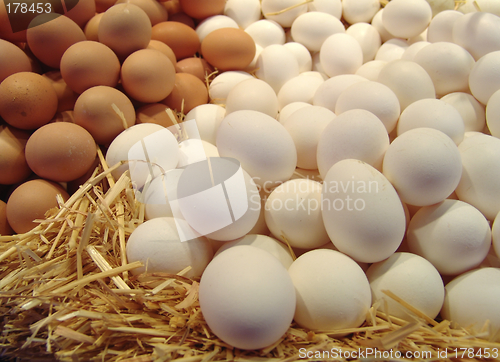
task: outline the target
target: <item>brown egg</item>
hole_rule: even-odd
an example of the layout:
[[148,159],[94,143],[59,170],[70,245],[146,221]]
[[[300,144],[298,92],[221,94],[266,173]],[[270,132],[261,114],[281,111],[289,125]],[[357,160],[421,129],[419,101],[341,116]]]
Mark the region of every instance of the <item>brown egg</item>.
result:
[[227,0],[212,0],[208,1],[204,0],[179,0],[182,10],[188,15],[194,18],[199,20],[204,19],[210,16],[218,15],[223,13],[226,1]]
[[25,146],[30,134],[27,132],[19,130],[10,126],[0,125],[0,184],[8,185],[17,183],[26,180],[32,172],[26,161],[25,154]]
[[62,76],[60,71],[54,70],[43,74],[43,78],[44,77],[49,80],[57,95],[58,103],[57,112],[61,112],[65,111],[72,110],[79,95],[75,92],[67,85]]
[[107,46],[101,43],[93,41],[82,41],[71,46],[64,54],[61,60],[60,69],[63,78],[67,85],[75,92],[80,94],[89,88],[94,86],[103,85],[113,87],[117,85],[120,75],[120,63],[118,58],[114,52]]
[[208,101],[208,92],[205,83],[195,76],[187,73],[177,73],[175,77],[175,84],[174,88],[168,97],[161,102],[175,110],[181,111],[186,114],[195,107],[202,104],[206,104]]
[[91,178],[93,174],[96,169],[100,163],[99,157],[96,157],[94,161],[89,169],[85,174],[78,178],[74,180],[70,181],[66,183],[68,193],[71,194],[75,193],[79,188],[82,185]]
[[62,186],[57,183],[41,179],[34,179],[26,182],[17,187],[10,196],[7,202],[6,212],[8,221],[13,230],[19,234],[28,232],[39,224],[32,221],[39,219],[45,219],[45,213],[49,210],[58,206],[56,195],[60,194],[64,200],[68,200],[69,196]]
[[88,41],[99,41],[98,36],[98,29],[100,21],[103,15],[103,13],[98,13],[88,21],[84,28],[84,33]]
[[175,54],[169,46],[162,42],[157,40],[151,40],[147,48],[148,49],[154,49],[159,51],[166,55],[175,67],[175,66],[177,62]]
[[11,75],[18,72],[30,72],[32,69],[30,60],[26,54],[20,48],[8,41],[0,39],[0,83],[6,78]]
[[76,22],[82,29],[88,21],[95,15],[96,11],[96,5],[95,0],[62,0],[66,9],[65,17],[66,16]]
[[48,124],[40,128],[31,135],[26,145],[26,160],[31,169],[39,176],[46,179],[59,182],[65,182],[73,180],[81,176],[87,172],[94,162],[96,155],[96,145],[94,140],[90,133],[82,127],[73,123],[58,122]]
[[[164,127],[169,127],[174,125],[171,119],[168,115],[166,111],[171,108],[163,104],[159,103],[153,103],[141,107],[136,110],[136,124],[145,123],[151,123],[158,124]],[[177,122],[180,122],[175,111],[173,114]]]
[[51,123],[59,122],[63,122],[74,123],[74,112],[71,110],[66,111],[58,112],[51,121]]
[[211,74],[215,69],[203,59],[195,57],[190,58],[186,58],[178,62],[176,66],[176,71],[179,73],[188,73],[193,75],[197,77],[205,83],[207,76]]
[[205,37],[201,45],[201,53],[206,61],[216,68],[223,71],[232,70],[243,70],[251,63],[255,55],[256,49],[255,43],[251,36],[241,29],[229,28],[221,28],[210,33]]
[[150,49],[142,49],[131,54],[123,63],[121,71],[121,83],[127,94],[131,97],[141,102],[148,103],[153,103],[158,102],[168,96],[174,87],[175,77],[175,69],[172,63],[167,56],[158,50]]
[[99,41],[112,49],[120,59],[124,59],[132,53],[138,50],[146,48],[151,38],[152,27],[148,15],[138,6],[131,4],[118,4],[109,8],[103,15],[99,24],[98,33]]
[[161,41],[168,45],[174,52],[177,60],[192,56],[199,50],[200,44],[199,38],[195,30],[182,23],[171,21],[157,23],[153,28],[152,33],[152,39]]
[[[114,88],[106,86],[97,86],[88,89],[79,96],[74,108],[74,117],[75,123],[85,128],[94,138],[97,143],[103,145],[109,144],[115,137],[125,129],[135,124],[135,110],[130,100],[125,94]],[[114,109],[113,103],[126,120],[124,121]]]
[[47,14],[42,14],[38,16],[31,22],[30,27],[27,32],[27,41],[30,48],[34,55],[43,63],[54,68],[59,68],[61,58],[65,51],[72,45],[80,41],[86,40],[83,30],[72,20],[65,16],[52,13]]
[[130,3],[139,6],[143,10],[144,10],[150,19],[151,23],[153,26],[160,22],[167,21],[168,19],[168,13],[166,9],[159,2],[155,0],[119,0],[115,3]]
[[96,6],[96,12],[99,13],[103,13],[111,7],[116,4],[116,0],[95,0]]
[[58,103],[57,94],[49,81],[41,75],[30,72],[20,72],[7,77],[0,85],[0,115],[6,122],[15,127],[22,129],[35,129],[49,122],[53,117],[57,111]]
[[172,15],[182,11],[182,9],[180,5],[179,0],[167,0],[161,2],[161,5],[168,11],[169,17]]
[[[4,0],[0,0],[0,38],[12,42],[26,42],[26,30],[14,32],[11,27],[7,11]],[[21,16],[23,14],[18,14]],[[13,14],[10,15],[13,16]],[[21,19],[16,19],[19,20]]]
[[182,23],[194,29],[195,29],[196,25],[193,19],[183,12],[179,12],[169,16],[169,21],[174,21]]
[[12,235],[14,232],[9,223],[8,223],[6,211],[6,204],[4,201],[0,200],[0,235]]

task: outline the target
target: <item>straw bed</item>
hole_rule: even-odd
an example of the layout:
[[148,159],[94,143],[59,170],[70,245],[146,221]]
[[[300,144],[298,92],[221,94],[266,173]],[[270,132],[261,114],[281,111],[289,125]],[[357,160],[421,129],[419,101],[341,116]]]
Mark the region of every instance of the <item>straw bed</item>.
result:
[[[214,336],[203,319],[198,302],[198,281],[183,276],[189,268],[176,275],[166,274],[148,274],[135,277],[129,271],[141,265],[140,261],[128,264],[125,258],[125,242],[131,232],[144,221],[144,206],[135,200],[130,178],[126,174],[114,181],[101,153],[101,162],[91,178],[66,202],[59,200],[59,208],[50,210],[38,226],[26,234],[0,237],[0,270],[1,356],[22,361],[111,361],[134,362],[165,361],[189,362],[202,361],[293,361],[303,359],[307,352],[316,360],[329,360],[327,352],[335,348],[345,351],[355,351],[366,348],[418,352],[430,351],[434,360],[451,360],[455,348],[491,349],[500,347],[486,325],[480,335],[471,335],[467,330],[451,328],[451,322],[427,320],[419,311],[407,306],[416,321],[410,323],[384,314],[384,305],[373,307],[364,326],[342,331],[307,331],[293,324],[282,339],[266,349],[255,351],[243,351],[227,345]],[[438,358],[437,351],[448,351],[448,358]],[[398,297],[387,291],[388,295],[398,301]],[[322,357],[317,359],[316,350]]]

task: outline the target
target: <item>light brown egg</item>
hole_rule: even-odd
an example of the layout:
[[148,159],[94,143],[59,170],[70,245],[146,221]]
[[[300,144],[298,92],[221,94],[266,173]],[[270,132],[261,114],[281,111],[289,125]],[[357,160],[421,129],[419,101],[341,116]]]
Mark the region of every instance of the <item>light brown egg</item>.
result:
[[25,154],[25,145],[30,135],[28,132],[19,130],[10,126],[0,125],[0,184],[8,185],[17,183],[26,180],[32,172],[26,161]]
[[[75,105],[73,114],[75,123],[85,128],[94,138],[97,143],[103,145],[107,145],[120,133],[125,129],[135,124],[135,110],[132,103],[128,97],[117,89],[106,86],[97,86],[88,89],[79,96]],[[121,118],[119,113],[113,108],[113,103],[116,107],[123,115],[125,121]]]
[[216,68],[223,71],[232,70],[243,70],[251,63],[255,55],[256,49],[255,43],[251,36],[241,29],[229,28],[221,28],[210,33],[205,37],[201,45],[201,51],[202,55],[206,61]]
[[205,18],[223,13],[226,1],[227,0],[212,0],[208,1],[204,0],[179,0],[182,10],[188,15],[196,19],[200,20]]
[[150,19],[151,23],[153,26],[160,22],[167,21],[168,19],[168,12],[158,1],[154,0],[118,0],[115,4],[124,3],[130,3],[139,6],[143,10],[144,10]]
[[42,14],[38,16],[31,22],[30,27],[27,32],[27,42],[33,54],[43,63],[54,68],[59,68],[61,58],[65,51],[72,45],[80,41],[86,40],[83,30],[72,20],[65,16],[57,14],[50,13],[48,14]]
[[20,72],[30,72],[32,69],[30,60],[26,54],[20,48],[8,41],[0,39],[0,83],[7,77],[15,73]]
[[41,179],[34,179],[26,182],[17,187],[10,196],[7,202],[6,212],[8,221],[13,230],[19,234],[28,232],[39,224],[32,221],[39,219],[44,219],[46,211],[58,206],[56,196],[59,193],[66,201],[70,196],[61,185],[57,183]]
[[150,49],[142,49],[131,54],[123,63],[121,71],[121,82],[124,89],[129,96],[141,102],[148,103],[158,102],[168,96],[174,87],[175,77],[175,69],[172,63],[167,56],[158,50]]
[[49,122],[56,113],[58,105],[58,100],[56,92],[49,81],[41,75],[30,72],[20,72],[7,77],[0,85],[0,115],[6,122],[15,127],[28,130],[37,128]]
[[100,21],[103,15],[103,13],[98,13],[88,21],[84,28],[84,33],[88,41],[99,41],[98,36],[98,29]]
[[174,53],[170,47],[164,43],[158,40],[151,40],[147,48],[148,49],[154,49],[159,51],[166,55],[170,60],[174,66],[174,68],[177,62],[176,57]]
[[103,85],[113,87],[117,85],[120,75],[120,63],[118,58],[114,52],[107,46],[101,43],[93,41],[84,41],[75,44],[68,48],[61,59],[60,70],[63,78],[67,85],[76,93],[82,93],[89,88],[94,86]]
[[8,223],[6,211],[6,204],[4,201],[0,200],[0,235],[12,235],[14,232],[9,223]]
[[62,0],[66,9],[65,16],[71,19],[76,23],[82,28],[83,28],[88,21],[95,15],[96,11],[96,5],[95,0]]
[[175,84],[174,88],[168,97],[161,102],[173,109],[181,111],[186,114],[195,107],[202,104],[206,104],[208,101],[208,91],[205,83],[195,76],[187,73],[177,73],[175,77]]
[[72,110],[79,95],[70,88],[63,79],[60,71],[54,70],[43,74],[43,78],[44,77],[49,80],[57,95],[58,103],[57,112],[61,112],[65,111]]
[[[164,127],[169,127],[174,125],[171,119],[168,115],[166,111],[171,108],[161,103],[151,103],[153,104],[148,104],[141,107],[136,110],[136,124],[145,123],[151,123],[158,124]],[[177,122],[180,122],[175,111],[173,114]]]
[[199,38],[195,30],[186,25],[185,24],[173,21],[157,23],[153,28],[152,33],[152,39],[161,41],[168,45],[173,51],[178,61],[184,58],[193,56],[199,50],[200,44]]
[[95,0],[96,6],[96,12],[99,13],[103,13],[111,7],[116,4],[116,0]]
[[[0,0],[0,38],[12,42],[26,42],[26,30],[19,31],[13,32],[13,29],[11,27],[7,11],[4,0]],[[17,19],[16,23],[22,26],[21,22]],[[26,29],[26,27],[23,28]]]
[[193,19],[183,12],[179,12],[169,16],[169,21],[174,21],[182,23],[190,27],[191,28],[195,29],[196,25]]
[[182,11],[181,4],[180,6],[179,0],[167,0],[165,1],[161,1],[161,5],[166,9],[169,15],[169,17],[172,15]]
[[193,75],[197,77],[204,82],[205,82],[207,76],[211,74],[215,69],[209,64],[204,59],[196,57],[192,57],[190,58],[186,58],[178,62],[176,66],[176,71],[179,73],[188,73]]
[[99,42],[103,43],[112,49],[120,59],[124,59],[132,53],[138,50],[146,48],[151,38],[151,31],[152,27],[148,15],[139,7],[132,4],[118,4],[109,8],[103,15],[99,24],[98,33]]

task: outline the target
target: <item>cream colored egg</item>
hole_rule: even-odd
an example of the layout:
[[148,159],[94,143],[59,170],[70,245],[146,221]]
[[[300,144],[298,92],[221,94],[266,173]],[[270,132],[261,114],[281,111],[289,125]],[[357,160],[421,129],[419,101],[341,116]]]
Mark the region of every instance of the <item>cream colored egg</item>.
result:
[[342,15],[342,4],[341,0],[313,0],[308,3],[308,11],[315,11],[324,12],[333,15],[337,18],[340,19]]
[[455,21],[464,15],[460,12],[455,10],[444,10],[434,16],[430,23],[428,27],[427,34],[427,40],[432,43],[439,42],[453,42],[453,28]]
[[226,115],[239,110],[252,110],[264,113],[274,118],[277,116],[279,107],[278,106],[278,99],[276,93],[270,85],[264,81],[259,79],[249,79],[241,82],[234,87],[228,94],[226,101]]
[[256,44],[264,48],[270,45],[277,44],[283,45],[285,42],[285,33],[283,29],[279,24],[274,21],[270,20],[263,19],[255,22],[251,24],[245,28],[245,32],[250,35]]
[[377,0],[342,0],[342,13],[344,18],[349,24],[353,24],[363,22],[370,22],[375,14],[378,12],[381,6],[380,2]]
[[494,137],[500,138],[500,90],[494,93],[490,98],[486,106],[486,122],[489,130]]
[[446,95],[439,100],[441,100],[451,105],[458,110],[464,122],[465,132],[475,131],[480,132],[484,129],[485,123],[485,107],[469,93],[459,92],[455,92]]
[[299,73],[307,72],[312,70],[312,58],[311,54],[307,48],[303,45],[297,42],[288,42],[283,45],[286,49],[291,51],[297,60],[299,65]]
[[493,223],[492,228],[492,243],[496,254],[500,259],[500,212],[498,213]]
[[[490,13],[478,11],[466,14],[457,18],[453,25],[452,35],[454,43],[458,44],[471,53],[474,59],[478,60],[485,55],[492,52],[500,51],[500,40],[497,35],[500,30],[500,17]],[[474,31],[470,31],[473,27]]]
[[260,1],[258,0],[227,0],[225,5],[224,12],[225,15],[233,19],[237,23],[239,27],[244,28],[255,22],[259,20],[261,16]]
[[419,51],[431,43],[424,41],[419,41],[412,44],[407,48],[405,50],[400,59],[414,61],[414,59],[416,55]]
[[371,22],[372,25],[376,28],[379,33],[381,37],[382,43],[383,43],[391,39],[396,37],[390,33],[385,27],[383,23],[382,17],[384,12],[384,8],[382,8],[375,14]]
[[354,74],[360,76],[368,80],[375,81],[377,81],[379,74],[382,69],[388,62],[380,60],[374,60],[364,63]]
[[324,83],[324,79],[315,75],[309,74],[308,75],[302,74],[290,79],[281,87],[278,93],[278,101],[280,109],[281,109],[288,104],[294,102],[304,102],[312,104],[314,95],[319,87]]
[[383,25],[388,31],[396,37],[407,39],[418,35],[426,29],[432,18],[432,10],[428,2],[424,0],[393,0],[385,6],[382,18]]
[[282,45],[278,44],[272,44],[263,49],[257,60],[255,75],[260,79],[267,83],[278,93],[283,84],[287,82],[290,79],[299,75],[299,65],[297,59],[291,51]]
[[319,55],[322,68],[329,77],[331,77],[342,74],[352,74],[363,64],[363,52],[361,47],[357,40],[353,36],[343,33],[335,33],[337,34],[330,35],[322,44]]
[[227,16],[223,15],[215,15],[202,20],[195,29],[201,43],[205,37],[211,32],[218,29],[225,28],[239,28],[238,24],[231,18]]
[[216,104],[225,104],[227,96],[229,92],[235,85],[244,80],[254,78],[250,74],[244,71],[227,71],[217,75],[210,84],[209,89],[209,96],[212,102]]
[[218,128],[224,117],[226,113],[225,108],[219,105],[215,104],[204,104],[196,107],[186,114],[185,121],[195,119],[199,133],[202,140],[209,142],[215,145],[216,141],[216,136]]
[[381,45],[381,40],[380,35],[374,26],[370,24],[364,22],[360,22],[350,26],[346,31],[346,34],[353,36],[358,42],[361,46],[363,54],[363,64],[369,61],[373,60],[377,52]]
[[308,8],[306,3],[304,3],[300,0],[262,0],[261,5],[262,13],[266,19],[274,20],[276,22],[284,28],[290,27],[295,19],[300,15],[307,12]]
[[396,60],[401,59],[404,53],[409,46],[406,40],[397,38],[393,38],[395,39],[390,39],[382,44],[377,51],[374,60],[381,60],[389,62]]
[[480,102],[484,105],[486,105],[491,95],[500,89],[500,51],[494,51],[483,56],[476,62],[469,74],[469,85],[472,95]]
[[303,102],[293,102],[288,104],[280,110],[280,111],[277,118],[280,123],[284,124],[285,122],[295,111],[305,107],[309,107],[313,106],[309,103]]
[[324,41],[331,35],[337,33],[345,33],[345,27],[338,18],[330,14],[322,12],[313,12],[315,11],[302,14],[297,17],[292,24],[291,29],[291,35],[293,40],[305,46],[310,51],[319,51]]

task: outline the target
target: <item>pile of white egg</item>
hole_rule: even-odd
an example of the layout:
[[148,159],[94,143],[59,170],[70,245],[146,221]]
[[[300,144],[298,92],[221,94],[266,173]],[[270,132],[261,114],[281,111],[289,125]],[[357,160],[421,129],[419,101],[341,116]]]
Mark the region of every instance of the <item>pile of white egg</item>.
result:
[[[205,19],[198,27],[199,36],[228,26],[244,28],[257,45],[254,59],[247,68],[220,72],[208,87],[212,104],[198,105],[186,115],[186,120],[195,120],[200,135],[183,142],[180,128],[171,128],[171,135],[153,138],[163,127],[144,123],[127,129],[113,141],[107,154],[109,164],[132,158],[130,152],[138,143],[150,164],[131,161],[115,172],[117,177],[127,168],[136,176],[138,194],[146,205],[147,221],[133,232],[126,247],[129,261],[142,260],[146,266],[138,271],[177,273],[190,265],[189,277],[201,277],[199,294],[201,310],[213,333],[230,345],[245,349],[265,348],[281,339],[293,320],[302,328],[331,331],[361,326],[372,304],[385,307],[390,314],[411,321],[419,317],[384,294],[387,289],[431,319],[441,316],[478,332],[488,320],[492,330],[500,330],[500,69],[500,6],[489,0],[470,2],[454,11],[454,1],[392,0],[382,9],[379,0],[244,0],[227,0],[224,14]],[[214,173],[215,157],[239,160],[240,171]],[[183,204],[181,196],[196,198],[198,204]],[[187,172],[196,162],[201,163],[198,170]],[[229,223],[210,228],[230,216]],[[220,208],[218,196],[228,203]],[[210,158],[198,157],[200,149]],[[292,260],[289,247],[299,258]],[[187,190],[200,192],[193,196]]]

